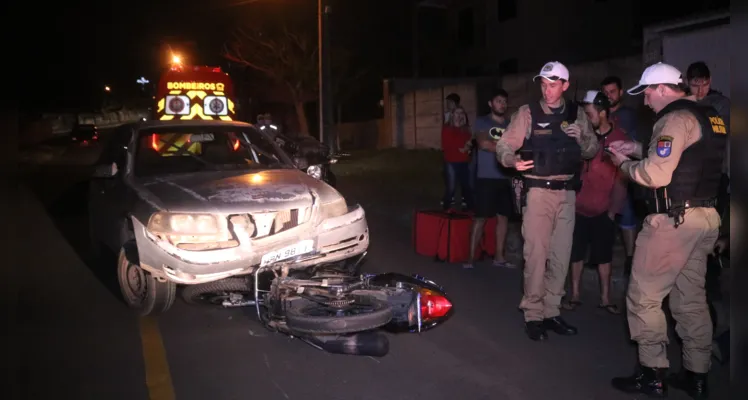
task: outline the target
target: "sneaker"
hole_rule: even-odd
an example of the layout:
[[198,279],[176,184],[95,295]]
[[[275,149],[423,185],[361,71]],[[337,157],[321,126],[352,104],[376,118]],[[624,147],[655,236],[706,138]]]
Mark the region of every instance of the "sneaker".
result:
[[498,261],[494,260],[492,264],[493,266],[498,267],[508,268],[512,269],[516,268],[516,265],[508,261]]

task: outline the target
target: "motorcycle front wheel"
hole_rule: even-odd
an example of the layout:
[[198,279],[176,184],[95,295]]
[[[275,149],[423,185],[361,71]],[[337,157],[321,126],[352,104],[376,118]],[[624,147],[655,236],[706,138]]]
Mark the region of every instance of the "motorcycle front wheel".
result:
[[200,306],[217,307],[224,307],[224,304],[235,303],[239,304],[254,299],[252,288],[248,285],[246,280],[241,278],[232,277],[217,281],[201,284],[191,285],[184,287],[181,294],[183,299],[187,304]]
[[344,334],[361,332],[378,328],[388,323],[392,318],[392,311],[389,305],[385,302],[369,296],[352,295],[340,300],[331,301],[327,304],[322,304],[302,299],[298,299],[291,301],[286,310],[286,321],[288,328],[294,332],[313,335],[332,334]]

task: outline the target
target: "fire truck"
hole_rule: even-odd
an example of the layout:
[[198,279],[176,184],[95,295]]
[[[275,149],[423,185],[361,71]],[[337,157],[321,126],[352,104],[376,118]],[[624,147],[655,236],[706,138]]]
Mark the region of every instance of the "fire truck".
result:
[[233,84],[228,74],[222,71],[220,67],[200,66],[185,66],[177,62],[161,75],[155,98],[156,104],[154,119],[159,120],[191,120],[195,119],[232,121],[236,119]]

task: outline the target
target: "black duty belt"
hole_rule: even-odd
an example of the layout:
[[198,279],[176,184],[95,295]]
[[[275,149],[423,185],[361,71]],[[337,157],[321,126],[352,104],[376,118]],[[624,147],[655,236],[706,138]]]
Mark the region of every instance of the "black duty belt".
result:
[[716,197],[715,199],[695,200],[690,200],[679,202],[675,202],[671,203],[671,208],[676,208],[681,207],[686,209],[690,208],[703,207],[711,208],[712,207],[716,207],[717,201]]
[[550,190],[576,190],[576,186],[574,180],[547,180],[531,178],[525,178],[524,181],[525,188],[542,188]]
[[687,209],[702,207],[707,208],[715,208],[717,204],[717,198],[712,198],[710,199],[689,200],[681,201],[658,201],[650,204],[649,211],[650,214],[666,214],[670,217],[674,218],[676,228],[683,223],[685,211]]

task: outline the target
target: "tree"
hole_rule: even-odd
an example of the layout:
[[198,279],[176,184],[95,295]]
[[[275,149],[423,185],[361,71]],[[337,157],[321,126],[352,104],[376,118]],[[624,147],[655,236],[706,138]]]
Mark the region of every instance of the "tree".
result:
[[303,104],[314,97],[318,90],[317,84],[318,80],[317,55],[318,48],[314,35],[310,35],[299,28],[290,28],[287,23],[283,22],[272,26],[254,25],[250,27],[236,29],[231,40],[224,45],[222,56],[228,60],[255,70],[263,74],[288,90],[296,112],[301,132],[309,135],[309,121]]

